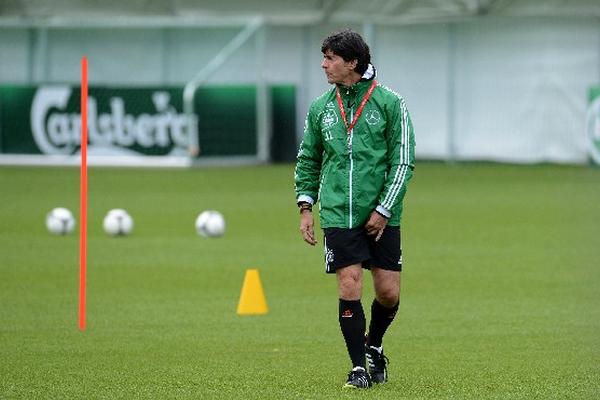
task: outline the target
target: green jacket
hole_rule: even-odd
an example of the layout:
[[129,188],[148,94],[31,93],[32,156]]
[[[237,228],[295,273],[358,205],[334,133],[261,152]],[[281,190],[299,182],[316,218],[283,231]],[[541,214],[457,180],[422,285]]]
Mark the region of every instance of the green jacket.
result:
[[[348,134],[337,102],[335,86],[315,100],[310,107],[305,124],[303,140],[299,149],[295,174],[295,188],[297,201],[320,202],[320,217],[321,227],[352,228],[362,226],[366,223],[371,212],[376,210],[389,217],[388,226],[399,226],[402,212],[402,202],[414,170],[414,150],[415,142],[412,124],[406,105],[401,96],[384,86],[377,84],[352,131]],[[350,87],[339,86],[349,125],[372,81],[363,79]]]

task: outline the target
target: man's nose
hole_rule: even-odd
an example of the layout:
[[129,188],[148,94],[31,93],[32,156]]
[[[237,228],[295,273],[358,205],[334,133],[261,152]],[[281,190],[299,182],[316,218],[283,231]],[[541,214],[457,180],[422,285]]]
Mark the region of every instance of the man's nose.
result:
[[328,68],[327,67],[327,60],[323,60],[321,64],[321,67],[324,69]]

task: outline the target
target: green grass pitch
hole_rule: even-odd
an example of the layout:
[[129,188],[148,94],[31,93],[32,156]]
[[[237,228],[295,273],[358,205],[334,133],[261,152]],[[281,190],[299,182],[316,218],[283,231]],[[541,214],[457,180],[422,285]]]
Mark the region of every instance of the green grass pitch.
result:
[[[390,383],[366,391],[348,392],[340,389],[350,367],[337,322],[337,298],[334,278],[323,273],[321,234],[316,249],[303,244],[298,232],[299,218],[294,202],[292,165],[181,170],[94,168],[89,170],[88,327],[84,333],[77,329],[79,241],[77,234],[59,238],[45,232],[45,215],[52,207],[67,206],[78,218],[79,172],[76,168],[0,167],[0,399],[72,398],[151,399],[600,399],[600,169],[562,166],[450,165],[419,163],[406,200],[403,227],[404,268],[400,312],[384,341],[389,362]],[[235,314],[245,270],[258,267],[270,310],[266,316],[242,317]],[[115,207],[127,209],[136,221],[132,237],[109,238],[101,230],[103,214]],[[217,209],[227,217],[227,233],[222,239],[198,238],[193,221],[203,209]],[[372,297],[371,279],[365,276],[364,304],[367,311]]]

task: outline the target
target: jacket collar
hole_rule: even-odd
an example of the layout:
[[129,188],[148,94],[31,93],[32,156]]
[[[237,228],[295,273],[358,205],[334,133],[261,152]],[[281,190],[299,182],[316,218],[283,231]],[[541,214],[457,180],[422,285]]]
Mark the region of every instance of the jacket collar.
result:
[[352,92],[354,93],[359,92],[366,88],[370,87],[372,80],[376,78],[377,72],[374,66],[370,62],[366,70],[359,81],[348,87],[340,84],[337,85],[342,93],[348,93]]
[[370,81],[371,80],[375,78],[377,73],[375,67],[370,63],[369,63],[367,68],[361,78],[361,81],[368,80]]

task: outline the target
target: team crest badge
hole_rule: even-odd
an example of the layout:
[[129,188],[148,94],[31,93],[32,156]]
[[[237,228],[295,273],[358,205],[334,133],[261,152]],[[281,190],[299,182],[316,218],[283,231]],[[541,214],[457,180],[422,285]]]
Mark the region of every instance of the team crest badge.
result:
[[327,249],[326,252],[326,260],[327,264],[329,264],[333,263],[334,259],[334,254],[332,250],[331,249]]
[[324,129],[328,129],[338,123],[338,118],[337,114],[335,110],[329,109],[323,113],[322,120],[322,126]]
[[324,250],[325,256],[325,260],[326,270],[329,271],[332,264],[334,260],[334,254],[332,249],[329,249],[325,244]]

